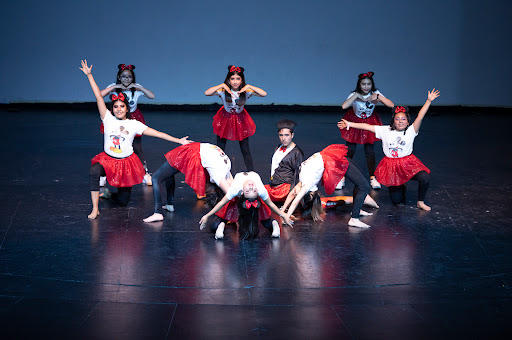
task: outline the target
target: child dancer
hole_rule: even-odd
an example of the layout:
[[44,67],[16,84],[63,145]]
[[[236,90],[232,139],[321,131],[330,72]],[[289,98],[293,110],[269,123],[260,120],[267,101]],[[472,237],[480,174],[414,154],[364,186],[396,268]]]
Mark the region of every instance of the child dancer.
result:
[[[373,77],[373,72],[358,74],[357,84],[355,89],[342,104],[343,109],[350,108],[343,118],[344,119],[351,122],[366,123],[372,125],[382,125],[380,117],[374,110],[376,104],[380,102],[391,108],[395,104],[376,89]],[[348,148],[347,157],[352,159],[355,153],[357,144],[364,145],[364,149],[370,178],[370,183],[373,189],[380,189],[380,184],[375,178],[374,174],[375,168],[375,159],[374,142],[378,140],[373,133],[367,131],[355,130],[348,131],[346,130],[341,130],[341,137],[346,140],[346,144]],[[338,188],[342,189],[343,183]]]
[[288,195],[291,188],[295,187],[299,179],[299,169],[304,157],[303,151],[293,142],[294,132],[294,128],[298,123],[287,119],[283,119],[276,124],[279,138],[281,143],[276,149],[272,158],[271,171],[271,178],[270,185],[265,186],[273,202],[277,202],[284,201]]
[[107,190],[104,197],[110,198],[116,203],[122,206],[126,206],[131,194],[131,187],[142,182],[145,173],[141,161],[133,152],[132,142],[136,134],[143,134],[182,144],[190,143],[186,137],[179,139],[150,128],[138,121],[129,118],[129,112],[127,99],[123,93],[112,95],[111,112],[107,108],[99,89],[91,73],[92,65],[88,66],[86,60],[82,60],[80,68],[88,78],[97,102],[98,109],[104,126],[104,152],[97,155],[91,160],[90,178],[91,194],[93,209],[87,218],[94,219],[99,216],[99,176],[106,176],[109,184],[119,188],[118,193],[110,194]]
[[425,204],[424,200],[429,186],[429,175],[430,171],[417,157],[412,154],[414,140],[418,134],[422,121],[430,106],[432,101],[439,97],[440,91],[434,89],[428,92],[428,97],[426,101],[412,125],[410,125],[410,119],[407,107],[398,106],[393,109],[393,115],[390,126],[375,126],[367,124],[350,122],[343,119],[338,123],[338,128],[350,130],[350,128],[361,129],[375,133],[378,138],[382,139],[383,152],[385,156],[379,164],[375,173],[379,182],[388,186],[392,202],[395,204],[405,203],[406,197],[406,182],[412,179],[419,182],[417,207],[430,212],[431,208]]
[[375,207],[379,207],[368,194],[370,186],[358,167],[350,159],[346,157],[347,149],[346,145],[334,144],[313,155],[302,163],[299,177],[300,181],[293,189],[288,196],[281,210],[284,212],[289,205],[290,207],[285,217],[289,219],[299,203],[302,200],[304,211],[301,217],[312,217],[314,221],[323,220],[324,211],[317,185],[322,180],[326,194],[333,194],[337,183],[345,176],[355,184],[352,214],[352,218],[349,220],[348,225],[363,228],[369,228],[370,226],[359,219],[361,215],[372,215],[361,210],[363,204],[366,203]]
[[[185,182],[200,196],[205,196],[205,191],[206,183],[209,176],[209,181],[216,184],[225,194],[228,190],[233,179],[230,172],[231,168],[231,163],[229,157],[217,146],[206,143],[193,143],[175,148],[165,155],[166,161],[162,165],[153,175],[154,209],[154,214],[143,220],[145,222],[151,222],[160,221],[164,219],[163,215],[159,212],[161,208],[168,211],[174,211],[174,207],[175,175],[180,172],[185,173]],[[167,193],[167,204],[162,207],[160,190],[165,182]]]
[[217,135],[217,145],[224,150],[228,139],[234,141],[239,141],[240,148],[243,156],[247,171],[254,170],[252,157],[249,146],[249,137],[255,133],[256,125],[244,107],[247,99],[253,95],[264,97],[268,94],[263,90],[257,87],[246,84],[244,74],[244,68],[231,65],[229,65],[227,75],[224,82],[221,84],[210,88],[205,91],[205,95],[210,96],[217,94],[223,100],[223,105],[218,111],[213,120],[213,130],[215,135]]
[[[229,205],[227,213],[224,217],[227,220],[238,221],[239,227],[239,234],[241,239],[251,239],[257,237],[259,232],[258,225],[259,220],[269,231],[272,226],[272,237],[280,237],[280,232],[279,223],[275,220],[270,220],[271,210],[283,218],[288,225],[293,225],[293,222],[280,211],[271,200],[258,174],[254,172],[245,172],[236,174],[227,193],[215,207],[201,218],[200,222],[200,230],[204,229],[209,217],[218,212],[229,202],[234,198],[238,198],[236,201],[237,209],[232,209]],[[223,220],[217,227],[215,235],[215,239],[223,239],[225,223]]]
[[[150,99],[154,99],[155,97],[154,93],[136,82],[134,70],[136,66],[132,65],[119,64],[116,82],[109,85],[101,91],[101,96],[104,97],[109,94],[116,93],[123,93],[129,104],[131,118],[141,122],[145,124],[144,116],[138,108],[137,104],[140,97],[145,96]],[[141,142],[141,135],[139,134],[134,137],[133,146],[134,152],[140,159],[143,164],[145,171],[144,182],[148,185],[152,185],[151,176],[149,173],[146,161],[144,155]],[[103,124],[102,126],[102,133],[103,131]]]

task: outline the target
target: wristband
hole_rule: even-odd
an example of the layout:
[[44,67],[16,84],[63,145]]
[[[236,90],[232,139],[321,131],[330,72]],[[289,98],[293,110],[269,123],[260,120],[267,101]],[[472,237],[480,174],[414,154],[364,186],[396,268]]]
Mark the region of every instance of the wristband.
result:
[[346,130],[348,131],[350,128],[350,122],[347,122],[347,125]]

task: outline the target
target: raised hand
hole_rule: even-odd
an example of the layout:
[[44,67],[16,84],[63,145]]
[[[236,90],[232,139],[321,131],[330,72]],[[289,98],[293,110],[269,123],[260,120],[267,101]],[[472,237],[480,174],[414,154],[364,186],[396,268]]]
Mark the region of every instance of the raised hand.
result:
[[440,91],[435,89],[435,87],[433,90],[428,92],[428,100],[432,102],[435,99],[440,96]]
[[93,65],[92,65],[89,67],[86,60],[81,60],[81,65],[83,66],[78,68],[83,71],[86,76],[92,73],[91,70]]
[[179,142],[180,144],[184,145],[189,144],[194,142],[190,140],[188,140],[188,138],[190,136],[186,136],[181,138],[180,137]]

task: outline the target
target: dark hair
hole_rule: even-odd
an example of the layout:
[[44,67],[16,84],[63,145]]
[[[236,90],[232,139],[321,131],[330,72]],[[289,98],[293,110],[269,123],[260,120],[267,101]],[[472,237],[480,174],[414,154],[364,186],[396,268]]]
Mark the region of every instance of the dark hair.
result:
[[302,199],[302,204],[303,210],[302,215],[301,213],[302,218],[311,218],[315,221],[323,221],[323,215],[325,214],[325,210],[322,205],[320,193],[319,195],[318,189],[317,191],[311,192],[306,193]]
[[243,240],[256,238],[259,233],[259,225],[258,227],[259,219],[259,209],[261,205],[260,200],[255,200],[255,202],[258,202],[258,207],[253,207],[247,208],[245,202],[248,200],[242,195],[238,200],[237,204],[239,216],[238,223],[239,237]]
[[362,73],[358,75],[358,78],[355,90],[353,92],[359,93],[362,94],[363,92],[360,85],[361,81],[365,79],[370,79],[372,83],[372,87],[370,91],[370,93],[372,93],[376,91],[377,89],[375,86],[375,82],[373,78],[374,72],[369,72],[365,73]]
[[[392,115],[390,125],[390,130],[396,130],[396,126],[395,128],[394,123],[395,116],[399,113],[404,113],[407,119],[407,126],[404,131],[404,136],[407,129],[411,124],[411,119],[409,113],[409,107],[407,106],[395,106],[391,109],[392,111]],[[405,111],[405,112],[403,111],[404,109]]]
[[207,181],[205,191],[206,198],[206,202],[210,209],[213,209],[221,200],[224,196],[225,195],[221,188],[216,185],[216,184],[212,183],[209,181]]
[[[127,110],[126,117],[129,119],[131,119],[131,115],[130,108],[127,97],[123,95],[124,99],[122,99],[118,98],[114,100],[112,97],[115,95],[113,94],[112,93],[109,97],[111,101],[108,107],[113,116],[113,107],[115,102],[119,101],[123,102],[126,106]],[[119,95],[118,93],[116,96]]]
[[294,127],[298,125],[298,123],[288,119],[283,119],[280,121],[276,123],[278,124],[276,124],[278,132],[285,128],[289,129],[292,134],[293,132]]
[[[134,74],[135,65],[131,65],[119,64],[118,67],[119,70],[116,77],[116,84],[121,84],[120,77],[121,73],[126,70],[128,70],[131,72],[132,76],[132,83],[136,83],[135,72]],[[135,93],[136,89],[135,88],[131,88],[132,96],[133,97]],[[115,88],[116,92],[121,93],[119,92],[123,92],[121,88],[120,87],[118,91],[117,89],[119,88]]]
[[[237,67],[233,65],[229,65],[228,68],[228,72],[225,79],[224,83],[231,89],[231,86],[229,81],[231,77],[235,74],[238,74],[241,78],[242,82],[240,86],[240,89],[244,87],[246,85],[244,73],[244,68],[242,67]],[[239,99],[238,105],[241,106],[245,105],[246,99],[246,93],[244,92],[240,94]],[[229,93],[225,92],[225,94],[226,102],[230,102],[232,101],[231,96]],[[240,72],[237,72],[239,68]]]

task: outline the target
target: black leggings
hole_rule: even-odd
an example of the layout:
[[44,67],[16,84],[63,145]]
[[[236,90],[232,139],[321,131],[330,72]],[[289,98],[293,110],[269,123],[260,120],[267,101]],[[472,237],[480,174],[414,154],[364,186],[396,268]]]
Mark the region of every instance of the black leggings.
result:
[[354,184],[353,199],[352,218],[360,218],[360,211],[363,205],[364,201],[370,190],[370,185],[358,166],[349,158],[347,158],[349,165],[345,177],[351,181]]
[[[368,171],[370,176],[374,176],[375,168],[375,155],[374,144],[364,144],[364,150],[366,158]],[[346,144],[348,148],[347,154],[347,158],[348,158],[352,159],[354,155],[356,150],[357,144],[355,143],[346,142]]]
[[167,199],[167,205],[174,205],[175,179],[175,175],[181,171],[173,168],[166,160],[152,176],[154,199],[154,212],[157,213],[160,211],[162,204],[161,193],[161,189],[165,181]]
[[[418,181],[418,201],[424,201],[427,191],[429,187],[429,174],[425,171],[421,171],[411,178],[411,180]],[[406,184],[398,186],[392,186],[388,187],[391,199],[394,205],[399,204],[406,202]]]
[[[107,176],[103,167],[100,163],[96,163],[91,166],[89,174],[89,178],[90,186],[91,191],[99,191],[99,180],[100,176]],[[121,206],[125,207],[128,203],[131,195],[132,187],[119,187],[117,193],[112,193],[110,199],[115,203]]]
[[[251,152],[249,146],[249,138],[246,138],[240,141],[239,140],[240,149],[242,153],[247,172],[248,171],[254,171],[253,159],[252,158]],[[227,139],[217,136],[217,146],[223,150],[225,150]]]
[[139,158],[142,163],[144,168],[147,173],[148,171],[147,164],[145,159],[141,141],[142,137],[140,136],[135,136],[132,144],[134,152]]

